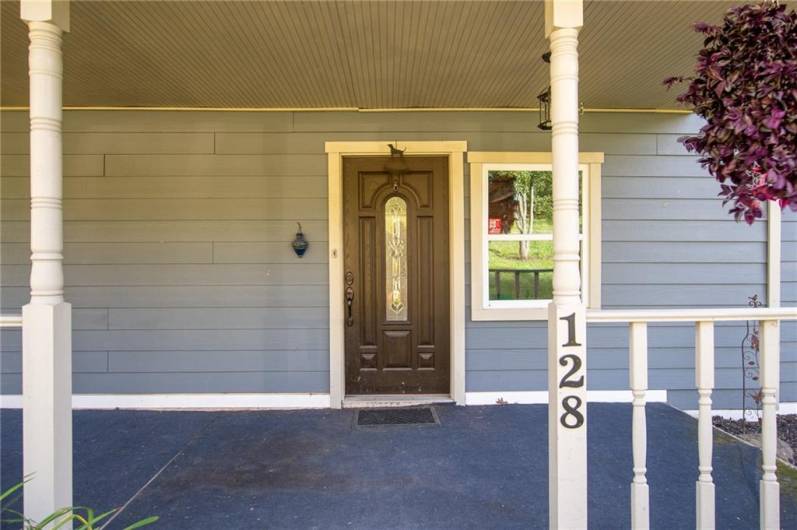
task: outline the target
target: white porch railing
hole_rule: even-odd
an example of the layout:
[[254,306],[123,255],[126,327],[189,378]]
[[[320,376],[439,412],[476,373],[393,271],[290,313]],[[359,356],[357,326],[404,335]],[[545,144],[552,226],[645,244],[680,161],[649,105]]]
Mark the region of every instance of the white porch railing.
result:
[[22,327],[22,315],[0,315],[0,328],[13,328]]
[[631,522],[634,529],[649,529],[649,495],[646,474],[647,431],[645,409],[648,371],[647,366],[647,323],[695,322],[695,348],[696,385],[699,398],[698,427],[698,479],[696,483],[696,528],[701,529],[715,529],[715,498],[712,474],[712,434],[711,395],[714,385],[714,323],[721,321],[760,321],[760,380],[762,387],[762,466],[763,476],[760,482],[760,524],[762,529],[780,529],[779,486],[776,475],[777,428],[776,419],[778,398],[780,345],[779,321],[797,319],[797,308],[741,308],[733,309],[616,310],[587,311],[588,323],[627,323],[629,327],[629,377],[633,400],[632,430],[633,474],[631,485]]

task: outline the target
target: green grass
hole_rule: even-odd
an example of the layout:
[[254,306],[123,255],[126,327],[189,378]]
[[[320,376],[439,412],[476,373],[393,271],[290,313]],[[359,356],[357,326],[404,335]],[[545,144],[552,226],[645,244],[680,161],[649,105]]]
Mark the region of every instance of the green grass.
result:
[[535,233],[552,233],[553,227],[552,219],[540,218],[536,218],[533,223],[533,229]]
[[789,496],[796,500],[797,500],[797,469],[777,461],[777,474],[781,487],[782,494]]
[[519,242],[515,241],[490,241],[488,246],[489,250],[488,264],[490,269],[548,269],[553,268],[553,241],[533,241],[529,244],[529,260],[521,260],[519,253]]
[[[520,258],[520,243],[516,241],[490,241],[488,245],[489,252],[488,261],[488,269],[508,269],[513,270],[536,269],[553,269],[553,241],[529,241],[529,259],[525,260]],[[530,273],[520,273],[520,299],[550,299],[552,295],[552,273],[540,273],[538,294],[535,298],[533,290],[534,275]],[[511,300],[516,299],[514,273],[502,273],[500,278],[501,284],[500,300]],[[551,229],[551,219],[539,219],[534,221],[534,230],[538,233],[549,233]],[[499,299],[496,295],[495,275],[490,273],[490,299]]]
[[510,273],[501,273],[501,288],[500,299],[496,295],[496,290],[494,273],[490,275],[490,282],[489,295],[491,300],[512,300],[519,299],[523,300],[536,299],[552,299],[552,273],[544,273],[540,275],[539,288],[539,292],[537,297],[533,297],[533,276],[530,274],[521,274],[520,279],[520,298],[515,298],[515,292],[514,275]]

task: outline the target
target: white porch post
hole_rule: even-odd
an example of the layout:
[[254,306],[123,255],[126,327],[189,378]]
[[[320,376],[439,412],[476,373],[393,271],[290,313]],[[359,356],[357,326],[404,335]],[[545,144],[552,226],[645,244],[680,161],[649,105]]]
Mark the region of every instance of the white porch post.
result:
[[31,302],[23,308],[23,473],[30,479],[24,490],[24,514],[37,522],[55,510],[72,504],[71,329],[71,305],[64,302],[62,260],[63,242],[62,219],[62,32],[69,30],[68,2],[56,0],[21,0],[21,17],[29,26],[31,231]]
[[587,527],[587,460],[586,331],[585,310],[580,294],[579,233],[578,51],[578,33],[583,21],[582,0],[545,0],[545,33],[550,42],[551,57],[550,65],[553,187],[553,237],[554,255],[553,300],[549,307],[548,335],[549,413],[549,528],[583,529]]

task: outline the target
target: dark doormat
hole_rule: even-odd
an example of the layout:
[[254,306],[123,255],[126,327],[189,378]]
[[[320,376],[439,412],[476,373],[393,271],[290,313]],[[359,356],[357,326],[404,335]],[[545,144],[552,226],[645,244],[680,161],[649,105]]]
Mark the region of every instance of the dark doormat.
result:
[[428,424],[439,424],[436,415],[430,406],[421,408],[402,408],[380,409],[365,409],[357,411],[356,426],[403,425]]

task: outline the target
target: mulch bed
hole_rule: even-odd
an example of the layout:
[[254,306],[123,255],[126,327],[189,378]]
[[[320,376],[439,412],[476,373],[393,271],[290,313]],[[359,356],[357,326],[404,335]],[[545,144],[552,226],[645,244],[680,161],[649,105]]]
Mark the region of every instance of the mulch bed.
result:
[[[731,434],[738,436],[746,434],[760,434],[760,424],[756,421],[750,421],[744,422],[740,419],[736,420],[729,419],[718,416],[713,416],[713,422],[714,426]],[[778,438],[789,444],[797,456],[797,414],[782,414],[777,416],[777,424]],[[797,459],[793,458],[791,464],[797,464]]]

